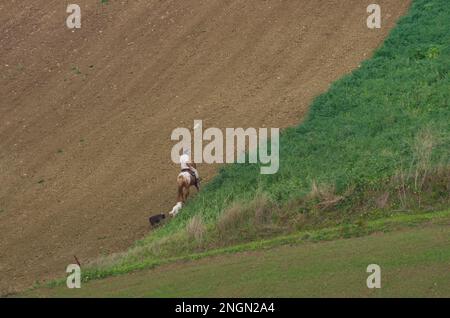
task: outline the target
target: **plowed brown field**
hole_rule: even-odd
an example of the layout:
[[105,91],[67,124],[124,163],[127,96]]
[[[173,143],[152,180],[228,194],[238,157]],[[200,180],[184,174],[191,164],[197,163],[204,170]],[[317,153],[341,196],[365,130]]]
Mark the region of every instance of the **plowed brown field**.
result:
[[[103,254],[122,250],[149,232],[147,215],[169,210],[175,202],[175,179],[179,168],[170,161],[171,131],[177,127],[192,127],[194,119],[202,119],[206,127],[287,127],[300,121],[313,97],[326,90],[331,82],[354,69],[378,47],[396,21],[408,8],[410,0],[377,0],[382,9],[383,23],[381,30],[369,30],[366,25],[368,0],[182,0],[113,1],[103,5],[100,0],[62,1],[58,0],[18,1],[4,0],[0,2],[0,291],[4,293],[22,289],[36,281],[64,275],[67,264],[74,262],[73,254],[82,262]],[[78,3],[82,10],[82,28],[73,32],[65,26],[67,3]],[[199,169],[207,181],[214,175],[216,167],[202,165]]]

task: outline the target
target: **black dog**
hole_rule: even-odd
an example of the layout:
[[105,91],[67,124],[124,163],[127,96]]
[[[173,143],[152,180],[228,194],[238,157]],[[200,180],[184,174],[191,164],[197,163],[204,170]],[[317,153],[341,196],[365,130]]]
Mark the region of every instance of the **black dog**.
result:
[[153,226],[155,226],[159,224],[162,220],[166,218],[165,214],[156,214],[158,215],[151,216],[149,219],[150,224]]

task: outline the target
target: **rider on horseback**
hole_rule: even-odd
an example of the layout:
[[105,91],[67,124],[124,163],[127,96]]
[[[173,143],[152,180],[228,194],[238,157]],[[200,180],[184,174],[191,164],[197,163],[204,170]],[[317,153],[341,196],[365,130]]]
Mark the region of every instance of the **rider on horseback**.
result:
[[177,179],[178,191],[177,203],[169,214],[173,217],[177,215],[180,211],[183,205],[186,201],[189,194],[189,186],[194,185],[199,192],[199,184],[200,180],[198,172],[196,168],[196,164],[190,161],[189,150],[184,150],[182,155],[180,157],[181,173],[179,174]]
[[191,162],[189,154],[189,150],[185,149],[183,152],[183,156],[182,154],[180,158],[181,170],[183,172],[189,172],[192,177],[194,177],[195,181],[195,187],[196,187],[198,191],[199,189],[200,180],[198,172],[196,168],[196,164],[193,162]]

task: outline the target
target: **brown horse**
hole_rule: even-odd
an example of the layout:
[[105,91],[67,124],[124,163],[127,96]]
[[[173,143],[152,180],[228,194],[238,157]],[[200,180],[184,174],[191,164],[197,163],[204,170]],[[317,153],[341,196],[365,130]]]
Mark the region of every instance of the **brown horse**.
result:
[[170,216],[175,217],[180,211],[183,205],[186,201],[189,195],[190,189],[191,186],[196,185],[195,181],[195,177],[191,175],[191,173],[187,171],[183,171],[178,175],[177,180],[178,190],[177,203],[169,214]]
[[181,202],[184,204],[186,201],[190,193],[190,187],[192,186],[196,186],[196,182],[195,177],[190,172],[186,170],[187,171],[183,171],[178,175],[177,179],[178,191],[177,202]]
[[[178,214],[182,207],[185,202],[186,202],[189,195],[191,186],[195,186],[199,192],[198,181],[193,173],[190,169],[183,169],[177,178],[178,194],[177,199],[177,203],[169,213],[173,218]],[[188,163],[188,167],[189,166],[196,169],[196,163]]]

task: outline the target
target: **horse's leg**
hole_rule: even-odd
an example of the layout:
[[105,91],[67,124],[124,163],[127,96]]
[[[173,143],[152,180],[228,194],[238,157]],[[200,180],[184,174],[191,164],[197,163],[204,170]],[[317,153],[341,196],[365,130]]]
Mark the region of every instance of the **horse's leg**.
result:
[[199,189],[198,180],[196,180],[196,183],[195,181],[193,185],[196,187],[198,193]]
[[185,203],[184,196],[185,178],[181,175],[179,175],[177,179],[178,190],[177,201],[178,202],[180,202]]
[[183,203],[185,202],[184,197],[184,186],[182,185],[178,185],[178,189],[177,202],[183,202]]
[[186,201],[189,195],[189,186],[185,186],[187,187],[184,187],[184,202]]

